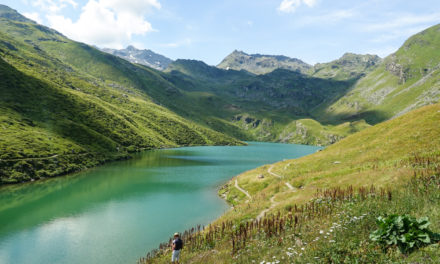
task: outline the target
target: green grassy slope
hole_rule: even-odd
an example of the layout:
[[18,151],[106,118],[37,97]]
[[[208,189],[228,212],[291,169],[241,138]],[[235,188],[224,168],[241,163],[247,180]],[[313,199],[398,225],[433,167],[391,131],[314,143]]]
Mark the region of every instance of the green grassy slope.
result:
[[[219,191],[234,207],[210,226],[199,240],[188,241],[188,250],[183,252],[183,261],[190,263],[258,263],[278,260],[282,263],[354,263],[412,263],[416,262],[437,263],[440,259],[438,245],[434,245],[415,252],[408,256],[399,253],[395,248],[385,252],[368,238],[369,233],[375,230],[375,217],[394,213],[430,217],[433,231],[440,232],[440,121],[440,103],[412,111],[400,117],[363,130],[340,141],[317,153],[295,160],[288,160],[240,174]],[[150,263],[166,263],[170,253],[162,250]],[[235,181],[251,195],[251,199],[235,188]],[[252,222],[263,211],[268,216],[260,222]],[[329,192],[317,192],[320,190],[332,190]],[[294,188],[288,189],[287,182]],[[234,250],[231,244],[234,239]]]
[[320,114],[341,118],[365,118],[370,123],[376,123],[402,114],[418,107],[434,103],[440,101],[440,53],[437,51],[440,44],[440,25],[436,25],[421,32],[409,38],[397,52],[387,57],[379,67],[360,80],[350,92],[325,110]]
[[179,95],[180,91],[164,79],[154,70],[141,66],[136,66],[116,57],[101,52],[86,45],[71,41],[53,30],[36,24],[8,8],[0,6],[0,128],[2,132],[0,138],[0,183],[22,181],[63,174],[99,164],[104,161],[128,157],[129,152],[146,149],[187,145],[220,144],[239,144],[237,140],[214,131],[183,118],[166,108],[155,103],[158,100]]

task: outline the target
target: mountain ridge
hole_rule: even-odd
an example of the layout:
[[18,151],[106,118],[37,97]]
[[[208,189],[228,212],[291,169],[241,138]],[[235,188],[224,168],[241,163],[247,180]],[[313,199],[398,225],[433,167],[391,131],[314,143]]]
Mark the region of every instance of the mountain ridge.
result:
[[141,64],[162,71],[166,69],[166,68],[174,61],[160,54],[156,53],[151,50],[147,49],[138,49],[131,45],[124,49],[118,49],[102,48],[101,50],[105,52],[119,57],[127,60],[133,63]]
[[241,70],[245,70],[252,73],[257,74],[265,74],[270,72],[276,69],[285,69],[293,71],[303,72],[304,73],[308,71],[312,66],[300,60],[295,58],[291,58],[283,55],[272,55],[252,54],[248,54],[242,51],[235,50],[223,59],[217,66],[219,68],[226,69]]
[[312,69],[310,69],[309,74],[316,77],[337,79],[339,80],[352,78],[364,75],[376,68],[382,61],[380,57],[376,55],[364,54],[357,54],[348,52],[343,54],[340,58],[326,63],[318,63],[314,65]]

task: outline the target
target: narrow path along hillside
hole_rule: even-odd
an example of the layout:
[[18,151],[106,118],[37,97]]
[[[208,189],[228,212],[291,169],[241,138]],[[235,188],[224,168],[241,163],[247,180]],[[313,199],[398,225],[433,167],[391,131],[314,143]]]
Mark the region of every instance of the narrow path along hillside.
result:
[[[280,203],[275,201],[275,197],[278,195],[276,194],[270,198],[270,204],[269,208],[267,208],[261,211],[261,213],[255,218],[258,220],[262,219],[266,214],[266,213],[270,211],[278,205]],[[277,174],[272,172],[272,170],[274,166],[274,164],[273,164],[268,168],[267,172],[271,175],[278,178],[282,179],[283,177]],[[287,191],[296,191],[297,189],[293,187],[290,183],[286,182],[283,183],[288,187],[289,190]],[[286,192],[281,192],[283,193],[278,193],[281,194]]]
[[239,191],[243,193],[250,199],[252,199],[251,195],[245,190],[238,185],[238,181],[239,180],[235,179],[235,186]]
[[[267,172],[271,175],[279,178],[283,178],[283,177],[277,174],[272,172],[272,170],[274,166],[274,164],[272,164],[269,168]],[[290,183],[286,182],[285,181],[285,185],[291,190],[295,190],[295,189]]]

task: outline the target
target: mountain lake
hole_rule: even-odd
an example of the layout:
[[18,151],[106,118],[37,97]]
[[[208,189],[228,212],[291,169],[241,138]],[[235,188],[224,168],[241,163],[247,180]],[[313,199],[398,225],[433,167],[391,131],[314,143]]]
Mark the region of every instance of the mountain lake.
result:
[[4,186],[0,188],[0,263],[42,264],[57,263],[134,263],[148,252],[169,239],[173,233],[183,231],[199,224],[205,225],[214,220],[230,208],[226,202],[218,196],[217,192],[220,187],[233,177],[245,171],[266,164],[287,159],[296,158],[316,152],[321,147],[289,144],[248,142],[249,146],[215,146],[187,147],[147,151],[135,155],[133,159],[109,163],[105,165],[67,176],[16,185]]

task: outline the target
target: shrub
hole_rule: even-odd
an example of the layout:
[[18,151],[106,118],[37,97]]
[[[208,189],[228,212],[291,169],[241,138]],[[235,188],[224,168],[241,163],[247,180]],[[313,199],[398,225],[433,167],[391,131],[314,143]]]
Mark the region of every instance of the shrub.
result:
[[420,247],[434,243],[439,240],[439,235],[432,232],[428,229],[430,223],[427,217],[417,219],[408,215],[391,215],[387,217],[377,217],[376,223],[379,228],[370,234],[370,239],[379,243],[385,248],[388,248],[396,245],[402,253],[408,253]]

